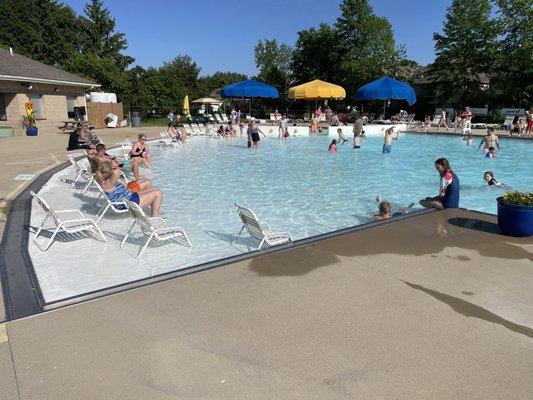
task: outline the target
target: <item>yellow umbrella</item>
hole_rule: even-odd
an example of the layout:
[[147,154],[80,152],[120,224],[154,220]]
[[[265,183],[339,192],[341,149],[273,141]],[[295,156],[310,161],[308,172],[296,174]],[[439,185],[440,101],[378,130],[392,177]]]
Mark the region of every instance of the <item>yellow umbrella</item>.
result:
[[186,95],[183,100],[183,114],[186,116],[190,116],[189,98],[188,95]]
[[310,82],[293,87],[289,89],[288,96],[289,99],[298,100],[311,100],[334,99],[344,99],[346,96],[346,90],[340,86],[319,80],[315,80]]
[[221,104],[222,102],[222,100],[218,100],[213,98],[205,97],[203,98],[197,99],[191,102],[192,103],[211,104]]

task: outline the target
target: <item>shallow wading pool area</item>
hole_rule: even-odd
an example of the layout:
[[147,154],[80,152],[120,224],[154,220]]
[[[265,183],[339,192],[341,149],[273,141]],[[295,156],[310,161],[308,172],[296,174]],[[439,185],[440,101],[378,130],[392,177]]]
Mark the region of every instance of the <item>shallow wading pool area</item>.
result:
[[[150,148],[154,158],[152,180],[164,193],[162,215],[170,225],[184,228],[193,244],[191,248],[175,243],[152,243],[138,261],[135,257],[143,238],[133,235],[120,250],[119,245],[131,223],[127,215],[106,214],[99,225],[108,239],[105,243],[92,238],[60,237],[47,252],[42,252],[31,242],[35,233],[30,233],[29,251],[44,300],[50,302],[255,250],[258,243],[245,234],[233,244],[241,225],[234,203],[250,208],[274,229],[291,233],[296,240],[369,222],[369,217],[378,211],[375,199],[378,194],[398,208],[413,203],[428,195],[437,195],[439,179],[433,165],[437,158],[446,156],[461,182],[461,207],[492,213],[496,213],[496,198],[509,188],[489,188],[483,180],[483,171],[493,170],[497,179],[518,190],[531,190],[530,165],[523,160],[531,160],[533,144],[519,140],[501,140],[502,149],[494,159],[487,159],[477,148],[480,138],[470,147],[459,137],[413,134],[403,134],[393,144],[392,155],[381,154],[382,138],[374,136],[362,141],[362,149],[353,149],[351,142],[338,146],[338,153],[328,153],[327,148],[333,138],[325,136],[294,138],[283,141],[268,138],[262,141],[260,150],[247,150],[245,138],[221,140],[198,137],[178,149],[160,148],[156,142],[151,143]],[[70,183],[76,174],[70,166],[54,175],[38,193],[55,209],[80,209],[88,216],[94,218],[102,203],[95,191],[70,190]],[[43,211],[33,202],[30,226],[38,227],[44,217]]]

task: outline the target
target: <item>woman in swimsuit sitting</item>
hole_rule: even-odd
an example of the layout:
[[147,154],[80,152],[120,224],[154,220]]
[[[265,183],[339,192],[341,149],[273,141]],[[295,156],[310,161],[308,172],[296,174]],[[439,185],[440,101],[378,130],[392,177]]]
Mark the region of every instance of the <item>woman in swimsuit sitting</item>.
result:
[[121,172],[119,168],[113,166],[110,161],[105,161],[100,164],[96,173],[95,174],[95,178],[106,194],[111,202],[117,202],[127,200],[137,203],[142,207],[151,206],[151,216],[156,218],[159,214],[159,210],[163,199],[163,193],[157,188],[150,188],[142,190],[138,192],[133,192],[127,188],[121,178]]
[[133,144],[130,156],[131,158],[135,157],[139,157],[140,159],[139,161],[147,167],[151,169],[151,157],[146,141],[147,139],[145,134],[141,133],[138,136],[138,141]]

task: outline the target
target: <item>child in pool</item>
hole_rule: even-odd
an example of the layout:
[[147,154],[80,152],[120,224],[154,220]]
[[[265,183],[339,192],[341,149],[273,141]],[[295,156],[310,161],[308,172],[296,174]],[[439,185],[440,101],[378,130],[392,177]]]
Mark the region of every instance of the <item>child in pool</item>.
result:
[[389,219],[393,217],[409,213],[415,204],[413,202],[406,207],[401,208],[397,211],[393,213],[392,212],[391,204],[386,201],[382,201],[381,196],[377,195],[376,198],[376,202],[379,202],[379,214],[372,216],[371,221],[378,221],[382,220]]
[[473,143],[473,139],[471,134],[468,134],[466,138],[463,138],[464,141],[466,141],[466,145],[469,146],[471,146]]
[[486,171],[484,174],[484,179],[490,187],[491,186],[505,186],[503,183],[495,179],[492,171]]
[[491,146],[492,147],[489,147],[488,151],[485,155],[486,158],[495,158],[496,156],[495,148]]
[[339,140],[340,143],[341,141],[341,144],[344,144],[349,140],[345,138],[342,132],[342,129],[338,127],[337,132]]
[[331,152],[336,152],[337,150],[337,140],[335,139],[334,138],[328,148],[328,151]]
[[390,219],[392,216],[390,203],[386,201],[381,201],[379,205],[379,214],[372,216],[371,220],[374,221],[378,221],[388,219]]

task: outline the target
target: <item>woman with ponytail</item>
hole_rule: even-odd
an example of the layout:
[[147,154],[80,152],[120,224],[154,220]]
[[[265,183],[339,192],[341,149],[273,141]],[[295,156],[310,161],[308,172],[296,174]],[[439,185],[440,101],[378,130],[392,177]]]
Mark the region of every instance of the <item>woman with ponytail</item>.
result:
[[142,207],[151,206],[151,216],[156,218],[159,214],[159,210],[163,199],[163,193],[157,188],[152,188],[141,190],[137,193],[133,192],[127,188],[121,178],[121,170],[117,167],[113,167],[112,163],[108,161],[101,162],[95,174],[95,178],[106,194],[111,202],[117,202],[127,200],[132,201],[138,204]]

